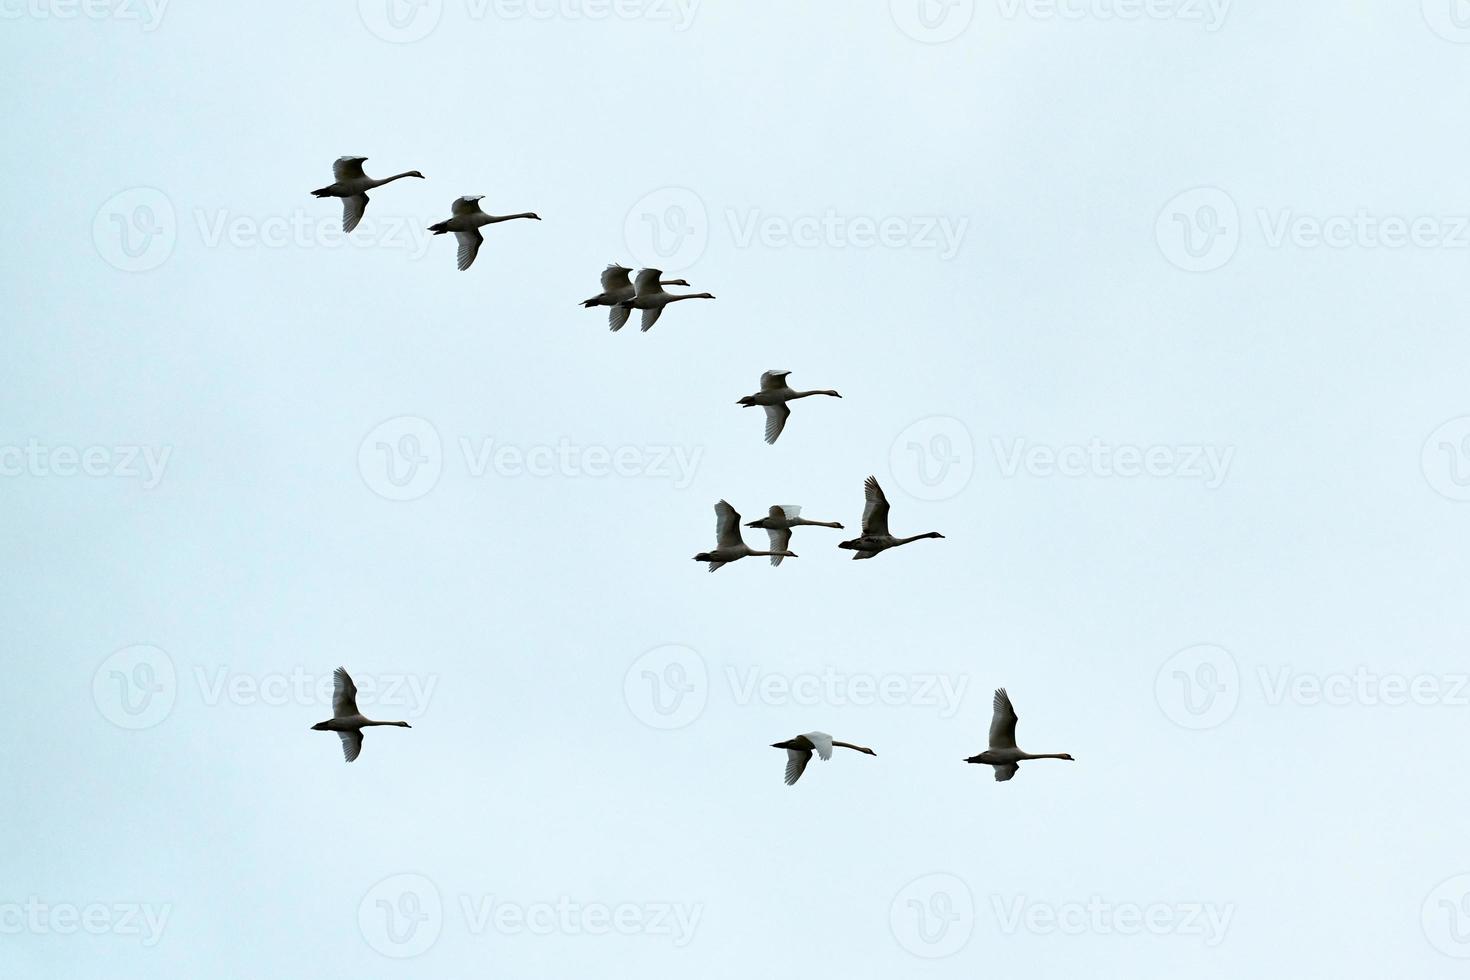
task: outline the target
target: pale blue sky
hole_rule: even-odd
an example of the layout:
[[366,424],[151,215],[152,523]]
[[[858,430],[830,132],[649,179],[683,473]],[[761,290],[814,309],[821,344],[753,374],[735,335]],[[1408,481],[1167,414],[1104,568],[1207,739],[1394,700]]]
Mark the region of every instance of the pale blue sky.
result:
[[[5,308],[0,344],[0,502],[6,515],[0,623],[10,680],[0,691],[0,792],[10,844],[0,855],[0,972],[7,977],[972,977],[1461,976],[1470,950],[1465,583],[1470,572],[1469,173],[1470,12],[1445,3],[963,0],[800,4],[453,0],[149,5],[1,0]],[[827,529],[802,529],[779,570],[749,559],[709,576],[689,556],[712,545],[714,501],[726,497],[750,520],[775,502],[855,526],[869,472],[888,490],[895,532],[947,534],[855,565]],[[577,307],[612,260],[663,264],[719,299],[673,307],[647,335]],[[310,198],[341,154],[367,155],[372,176],[418,168],[428,178],[382,187],[348,246],[334,230],[340,205]],[[959,761],[983,748],[993,687],[1012,691],[1024,747],[1078,759],[1028,764],[1006,785]],[[424,237],[461,193],[545,220],[493,226],[473,268],[456,272],[453,241]],[[358,678],[365,712],[414,724],[369,732],[361,760],[343,765],[321,685],[340,662]],[[769,367],[845,398],[802,401],[777,446],[763,445],[759,416],[734,405]],[[775,742],[815,728],[877,749],[876,759],[845,752],[786,788]]]

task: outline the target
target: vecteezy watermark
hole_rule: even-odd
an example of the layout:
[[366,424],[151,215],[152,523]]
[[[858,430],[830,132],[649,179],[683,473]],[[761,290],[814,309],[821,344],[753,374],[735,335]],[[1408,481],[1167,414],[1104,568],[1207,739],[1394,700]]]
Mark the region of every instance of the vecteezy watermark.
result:
[[1435,34],[1448,41],[1458,44],[1470,44],[1470,3],[1465,0],[1421,0],[1421,12],[1425,22]]
[[[970,677],[918,671],[886,673],[851,672],[828,666],[818,671],[768,671],[753,665],[726,664],[718,678],[724,682],[730,702],[738,708],[753,705],[819,707],[896,707],[932,710],[941,718],[949,719],[958,713],[970,683]],[[634,717],[650,727],[665,730],[687,727],[702,714],[711,696],[711,674],[705,661],[697,652],[683,645],[664,645],[640,655],[624,674],[624,699]]]
[[1001,476],[1010,479],[1021,473],[1038,478],[1057,476],[1069,478],[1121,478],[1198,479],[1206,489],[1217,489],[1225,482],[1236,448],[1197,444],[1171,445],[1114,445],[1095,438],[1086,443],[1055,446],[1028,443],[1025,439],[1016,438],[1007,443],[999,437],[992,437],[991,444]]
[[388,876],[370,888],[358,905],[359,930],[370,948],[389,958],[404,959],[421,955],[435,944],[445,929],[450,910],[458,910],[465,931],[476,938],[491,933],[504,936],[650,936],[669,940],[678,949],[690,944],[703,914],[703,903],[652,901],[585,901],[564,895],[542,900],[520,901],[489,894],[460,893],[447,907],[436,884],[422,874],[405,873]]
[[890,904],[889,920],[891,932],[901,947],[915,956],[926,959],[936,959],[951,956],[963,949],[972,937],[976,918],[973,895],[967,883],[954,875],[945,873],[931,873],[916,878],[898,891]]
[[94,936],[112,935],[138,939],[144,948],[153,948],[160,941],[173,910],[173,905],[131,902],[48,902],[32,895],[23,901],[0,901],[0,935],[73,935],[79,932]]
[[14,478],[21,477],[39,478],[50,477],[68,478],[80,476],[95,478],[140,479],[143,490],[153,490],[162,481],[173,450],[173,446],[105,445],[74,446],[70,445],[47,445],[32,437],[24,445],[0,443],[0,477]]
[[[467,478],[481,479],[491,475],[500,478],[634,478],[668,480],[680,491],[691,485],[703,456],[703,447],[644,445],[580,445],[563,438],[554,444],[523,445],[500,443],[490,436],[476,440],[462,436],[456,440],[459,467]],[[376,425],[360,442],[357,456],[359,473],[365,485],[383,499],[406,502],[426,496],[438,483],[446,465],[444,446],[437,428],[429,421],[416,416],[398,416]]]
[[377,249],[406,252],[411,260],[419,260],[429,252],[433,235],[427,227],[433,218],[367,212],[352,233],[343,232],[339,208],[329,206],[310,210],[301,208],[278,214],[260,215],[239,213],[226,209],[193,209],[192,214],[196,232],[202,245],[211,249],[226,247],[236,249],[269,248]]
[[1470,959],[1470,873],[1462,873],[1445,880],[1428,893],[1421,908],[1421,923],[1425,936],[1435,949],[1446,956],[1459,959]]
[[173,252],[177,238],[177,219],[172,202],[161,190],[149,187],[134,187],[119,192],[103,203],[94,215],[92,230],[93,243],[100,257],[115,268],[127,272],[146,272],[161,266]]
[[140,23],[142,32],[153,32],[160,24],[170,0],[0,0],[0,20],[20,20],[24,19],[66,21],[85,19],[91,21],[111,20]]
[[[610,19],[668,24],[676,32],[686,31],[692,25],[700,0],[461,0],[450,4],[457,16],[476,23],[488,20],[503,22],[520,21],[604,21]],[[439,26],[445,12],[446,0],[358,0],[359,15],[368,31],[382,40],[394,43],[410,43],[424,39]]]
[[109,655],[94,672],[92,690],[94,703],[104,718],[121,728],[135,730],[150,728],[164,720],[172,711],[177,695],[177,674],[172,660],[166,652],[153,645],[139,644],[122,648]]
[[1000,932],[1008,936],[1022,931],[1044,936],[1115,935],[1126,936],[1147,935],[1159,937],[1170,936],[1199,938],[1207,948],[1217,946],[1224,940],[1235,911],[1234,903],[1219,904],[1206,902],[1116,902],[1095,895],[1084,901],[1051,902],[1035,901],[1025,896],[1005,897],[992,894],[990,901]]
[[1214,728],[1228,720],[1235,713],[1240,697],[1240,677],[1238,663],[1228,650],[1214,644],[1200,644],[1177,651],[1162,664],[1155,677],[1155,700],[1166,717],[1181,727],[1193,730]]
[[1444,422],[1428,436],[1421,450],[1421,469],[1430,487],[1442,496],[1455,501],[1470,501],[1470,416],[1461,416]]
[[1233,0],[996,0],[1001,17],[1007,20],[1022,18],[1039,21],[1174,22],[1199,26],[1211,34],[1224,26]]
[[[1396,214],[1361,208],[1334,214],[1303,213],[1289,207],[1257,207],[1253,213],[1259,244],[1273,250],[1380,250],[1459,251],[1470,250],[1470,214]],[[1165,205],[1156,222],[1156,240],[1162,254],[1172,265],[1190,272],[1210,272],[1225,266],[1242,246],[1246,226],[1234,197],[1217,187],[1201,187],[1182,192]]]
[[890,446],[889,460],[890,472],[901,489],[917,499],[933,502],[954,498],[970,484],[975,468],[975,445],[970,430],[960,419],[948,416],[931,416],[912,423],[896,436]]

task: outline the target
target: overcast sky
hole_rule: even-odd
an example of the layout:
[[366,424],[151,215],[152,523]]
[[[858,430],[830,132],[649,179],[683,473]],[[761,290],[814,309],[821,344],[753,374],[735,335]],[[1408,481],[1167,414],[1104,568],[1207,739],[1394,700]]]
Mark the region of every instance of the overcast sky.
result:
[[[0,630],[9,678],[0,689],[0,972],[7,977],[976,977],[1461,976],[1470,950],[1470,857],[1464,846],[1470,547],[1470,127],[1470,13],[1444,1],[868,0],[856,4],[639,0],[339,0],[328,4],[0,0],[3,211],[4,329],[0,333]],[[646,335],[579,306],[610,261],[662,267],[719,298],[673,306]],[[780,569],[754,558],[704,573],[720,497],[751,519],[778,502],[849,529],[802,528]],[[984,748],[994,687],[1013,696],[1022,747],[1077,759],[1026,763],[1008,784],[960,760]],[[453,241],[425,232],[459,194],[544,219],[491,226],[474,267],[456,272]],[[365,713],[414,726],[370,730],[358,762],[310,725],[330,716],[330,673],[340,663],[356,676]],[[772,367],[845,397],[801,401],[775,447],[738,400]],[[368,156],[368,174],[425,173],[380,189],[348,242],[337,201],[310,198],[342,154]],[[895,534],[945,533],[855,565],[835,543],[855,533],[867,474],[887,489]],[[876,749],[876,758],[842,750],[787,788],[775,742],[815,729]]]

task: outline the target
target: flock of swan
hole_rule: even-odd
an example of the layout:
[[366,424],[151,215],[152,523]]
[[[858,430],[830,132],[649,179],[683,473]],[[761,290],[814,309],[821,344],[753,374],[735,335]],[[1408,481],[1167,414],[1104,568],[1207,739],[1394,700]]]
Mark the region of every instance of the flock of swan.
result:
[[[683,279],[664,279],[662,270],[645,267],[632,276],[633,269],[614,263],[602,270],[599,293],[581,302],[583,308],[609,307],[608,326],[614,333],[624,327],[633,310],[641,311],[641,331],[648,332],[668,305],[684,300],[716,298],[710,292],[669,294],[664,286],[691,286]],[[723,498],[716,505],[716,547],[693,558],[706,563],[710,573],[745,557],[769,557],[772,567],[798,555],[789,548],[794,528],[804,526],[844,529],[841,523],[802,519],[800,506],[772,505],[767,516],[744,525],[768,531],[769,550],[753,550],[742,538],[740,514]],[[1004,687],[995,691],[987,749],[963,761],[992,766],[997,782],[1013,779],[1022,760],[1049,759],[1074,760],[1065,753],[1031,754],[1018,748],[1014,737],[1018,718]],[[407,177],[426,179],[417,169],[374,180],[363,172],[364,156],[341,156],[333,163],[333,183],[310,192],[317,198],[341,198],[343,206],[343,233],[351,233],[361,222],[369,202],[368,191]],[[864,484],[865,501],[859,537],[838,543],[838,548],[853,551],[853,559],[869,559],[886,550],[920,540],[945,537],[935,530],[902,538],[889,532],[889,503],[875,477],[869,475]],[[363,728],[379,726],[411,728],[406,721],[375,721],[362,715],[356,704],[357,689],[345,668],[338,667],[334,673],[333,717],[312,726],[313,730],[337,732],[346,762],[356,761],[363,747]],[[484,196],[463,195],[452,202],[450,217],[427,228],[436,235],[454,233],[458,244],[457,267],[461,272],[472,266],[483,240],[480,227],[516,219],[541,220],[533,211],[504,215],[487,215],[479,205]],[[791,415],[790,402],[817,395],[842,398],[832,389],[796,390],[788,385],[789,370],[767,370],[760,376],[760,390],[737,400],[741,407],[762,407],[765,412],[764,442],[774,445]],[[787,752],[785,783],[792,786],[802,777],[814,751],[825,762],[836,746],[876,757],[873,749],[837,740],[825,732],[813,731],[772,745]]]

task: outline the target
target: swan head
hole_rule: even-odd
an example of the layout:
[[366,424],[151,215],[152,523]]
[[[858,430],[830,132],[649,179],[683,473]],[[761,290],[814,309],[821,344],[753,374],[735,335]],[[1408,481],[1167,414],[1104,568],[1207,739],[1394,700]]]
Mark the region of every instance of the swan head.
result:
[[527,217],[534,220],[542,220],[538,214],[534,213],[528,213]]
[[416,170],[406,172],[406,176],[419,178],[422,179],[426,179],[422,173]]
[[1058,755],[1058,758],[1067,761],[1076,761],[1070,754],[1063,753]]
[[412,727],[408,722],[404,721],[399,721],[394,723],[397,727],[410,728]]
[[876,756],[876,752],[869,748],[863,747],[859,747],[857,750],[867,755]]

